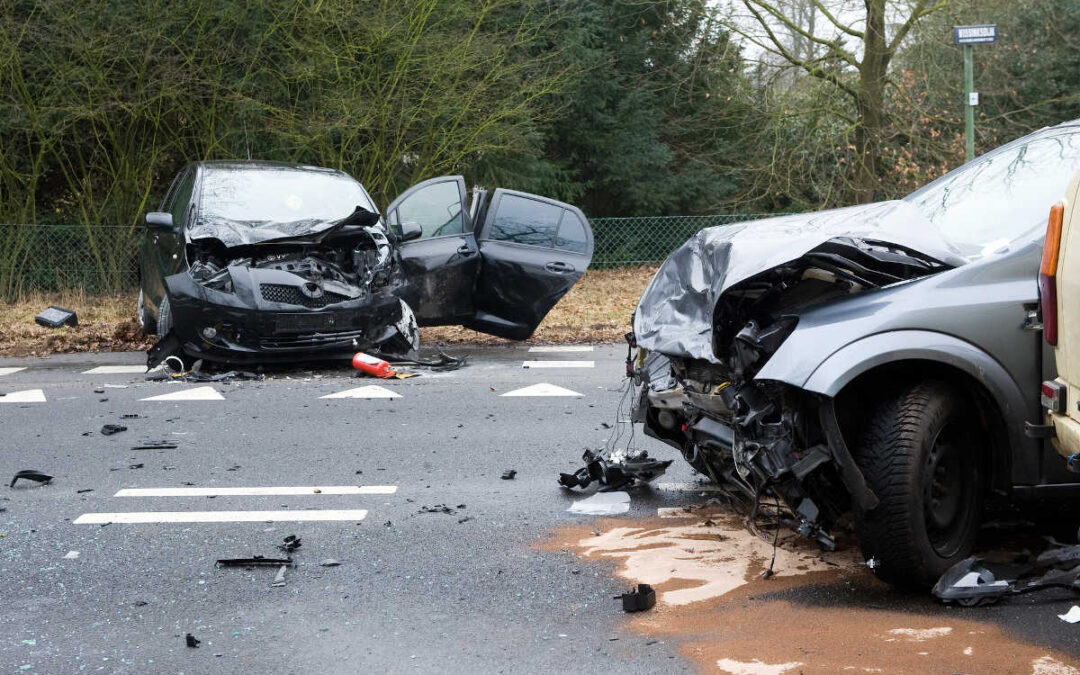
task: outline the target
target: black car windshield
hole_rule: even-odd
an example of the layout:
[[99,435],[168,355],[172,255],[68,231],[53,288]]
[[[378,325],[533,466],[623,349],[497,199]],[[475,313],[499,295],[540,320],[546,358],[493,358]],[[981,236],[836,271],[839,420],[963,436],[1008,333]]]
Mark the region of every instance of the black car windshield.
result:
[[202,178],[199,214],[201,220],[224,220],[253,223],[339,220],[349,215],[359,206],[373,212],[375,208],[367,194],[358,182],[344,174],[288,168],[255,168],[208,169]]
[[1027,136],[980,157],[909,195],[905,200],[917,207],[965,257],[973,258],[1008,249],[1013,242],[1031,237],[1034,231],[1044,227],[1051,206],[1063,197],[1069,180],[1080,167],[1080,125],[1046,130]]

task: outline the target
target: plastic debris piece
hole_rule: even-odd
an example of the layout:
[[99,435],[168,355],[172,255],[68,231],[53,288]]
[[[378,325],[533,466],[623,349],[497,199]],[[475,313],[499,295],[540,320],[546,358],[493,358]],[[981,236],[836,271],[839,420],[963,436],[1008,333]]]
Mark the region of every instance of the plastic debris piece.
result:
[[1074,605],[1064,614],[1058,615],[1059,619],[1068,623],[1073,624],[1080,622],[1080,606]]
[[63,556],[63,558],[69,560],[78,559],[80,555],[80,552],[76,550],[72,550]]
[[664,474],[667,468],[672,464],[673,460],[657,460],[649,458],[647,452],[642,451],[636,455],[613,457],[608,453],[586,450],[583,455],[585,466],[572,474],[561,473],[558,481],[565,488],[586,487],[594,481],[600,483],[602,492],[640,486]]
[[76,312],[55,306],[50,306],[35,317],[35,323],[42,326],[50,328],[59,328],[65,325],[78,326],[78,321]]
[[571,513],[585,515],[615,515],[628,512],[630,504],[630,495],[625,492],[605,492],[595,494],[588,498],[576,501],[567,511]]
[[514,480],[516,476],[517,472],[515,469],[506,469],[500,477],[503,480]]
[[165,440],[159,441],[144,441],[141,443],[132,447],[131,450],[147,450],[170,449],[175,449],[178,447],[177,442]]
[[127,427],[125,426],[113,424],[105,424],[101,429],[101,434],[106,436],[110,436],[127,430]]
[[285,578],[287,567],[286,565],[282,565],[279,569],[272,583],[272,587],[283,587],[287,584]]
[[[432,506],[422,506],[418,512],[419,513],[442,513],[450,515],[454,514],[455,510],[444,504],[437,504]],[[460,508],[464,508],[464,505],[457,507]]]
[[138,464],[131,464],[127,467],[131,470],[134,470],[143,468],[145,464],[141,463],[136,463]]
[[13,488],[19,479],[24,479],[34,481],[43,484],[49,484],[53,480],[53,476],[44,473],[36,470],[21,470],[16,473],[8,486]]
[[190,632],[185,635],[185,643],[188,648],[197,648],[202,641],[194,637]]
[[637,590],[626,593],[616,597],[615,599],[621,599],[624,612],[636,612],[650,609],[656,605],[656,594],[654,589],[648,584],[639,584]]
[[328,558],[321,561],[319,564],[324,567],[333,567],[340,566],[341,563],[337,560],[332,558]]
[[284,538],[283,543],[276,547],[283,552],[290,553],[301,547],[301,539],[295,535],[289,535]]
[[224,567],[247,567],[270,566],[277,566],[279,565],[292,566],[293,562],[291,558],[268,558],[260,556],[255,556],[250,558],[220,559],[216,560],[216,565]]

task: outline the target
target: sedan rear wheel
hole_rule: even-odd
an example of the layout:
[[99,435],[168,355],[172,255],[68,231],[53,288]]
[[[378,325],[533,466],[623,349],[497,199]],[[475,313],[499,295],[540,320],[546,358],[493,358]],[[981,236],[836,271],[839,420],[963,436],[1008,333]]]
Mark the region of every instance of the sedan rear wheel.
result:
[[875,408],[856,449],[856,459],[869,485],[881,503],[869,512],[857,514],[856,527],[864,556],[875,561],[872,568],[878,577],[902,587],[921,588],[930,587],[945,570],[971,553],[980,519],[982,488],[982,468],[975,417],[959,393],[944,382],[926,380],[880,402]]
[[171,309],[168,296],[164,296],[162,300],[159,309],[157,324],[157,336],[163,337],[169,333],[173,327],[173,323],[171,315]]

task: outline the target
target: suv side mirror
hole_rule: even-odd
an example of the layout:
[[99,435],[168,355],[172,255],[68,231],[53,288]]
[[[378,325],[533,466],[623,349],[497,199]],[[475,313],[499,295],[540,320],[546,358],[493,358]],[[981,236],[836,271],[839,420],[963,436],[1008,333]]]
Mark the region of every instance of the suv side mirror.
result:
[[413,221],[405,221],[400,224],[401,233],[399,238],[403,242],[411,241],[421,237],[423,233],[421,226],[417,223]]
[[173,218],[171,213],[167,212],[148,212],[145,218],[148,229],[162,229],[173,230]]

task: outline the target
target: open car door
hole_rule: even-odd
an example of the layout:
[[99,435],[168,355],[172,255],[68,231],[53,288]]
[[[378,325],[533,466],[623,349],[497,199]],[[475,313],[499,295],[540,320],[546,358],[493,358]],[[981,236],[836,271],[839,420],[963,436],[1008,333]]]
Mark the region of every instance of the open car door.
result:
[[475,312],[474,289],[480,262],[471,214],[466,207],[466,191],[464,178],[460,176],[444,176],[427,180],[411,187],[393,201],[386,211],[387,225],[397,236],[402,234],[402,223],[414,223],[420,227],[420,237],[397,245],[402,266],[394,281],[394,292],[412,308],[419,325],[457,325],[471,320]]
[[528,338],[551,309],[583,275],[591,261],[594,243],[592,230],[583,213],[574,206],[532,194],[496,188],[486,209],[480,208],[477,215],[484,219],[474,235],[481,259],[473,297],[474,316],[464,323],[466,327],[505,338],[520,340]]

